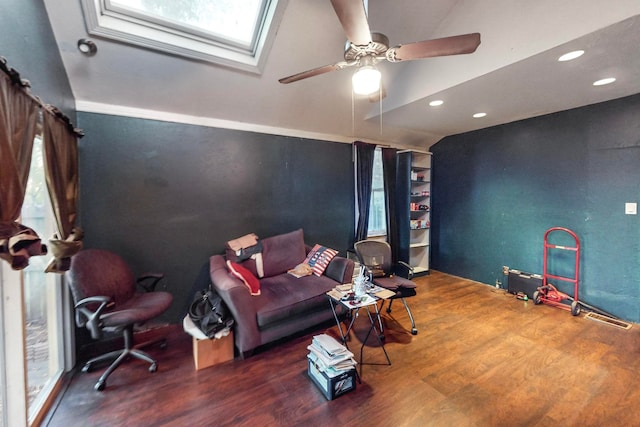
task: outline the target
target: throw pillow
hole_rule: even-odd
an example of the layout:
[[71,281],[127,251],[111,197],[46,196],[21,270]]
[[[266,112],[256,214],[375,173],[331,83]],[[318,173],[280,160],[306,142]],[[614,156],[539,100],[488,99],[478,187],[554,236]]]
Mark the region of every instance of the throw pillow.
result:
[[260,283],[253,273],[244,267],[237,263],[227,261],[227,266],[231,274],[232,274],[243,282],[248,288],[252,296],[253,295],[260,295]]
[[[256,261],[255,256],[241,261],[238,260],[238,253],[229,245],[234,241],[228,241],[225,247],[225,258],[235,263],[238,263],[249,270],[253,275],[257,277],[261,277],[262,268],[258,268]],[[247,238],[247,236],[254,236],[258,237],[253,233],[246,235],[241,237],[233,240],[239,240]]]
[[313,269],[313,273],[317,276],[321,276],[329,264],[332,259],[338,254],[338,251],[318,244],[316,244],[307,256],[304,262],[310,265]]

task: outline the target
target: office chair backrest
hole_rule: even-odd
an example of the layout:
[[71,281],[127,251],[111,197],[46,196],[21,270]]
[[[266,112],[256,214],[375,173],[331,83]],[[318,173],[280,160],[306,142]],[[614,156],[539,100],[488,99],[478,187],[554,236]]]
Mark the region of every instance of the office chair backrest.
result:
[[66,274],[69,285],[76,303],[84,298],[92,296],[106,296],[111,297],[116,306],[128,300],[134,295],[136,288],[135,277],[126,262],[119,256],[109,251],[98,249],[87,249],[81,251],[72,258],[70,270]]
[[354,248],[361,263],[373,270],[374,272],[381,269],[384,273],[385,276],[392,272],[392,258],[390,245],[386,241],[370,240],[363,240],[355,243]]

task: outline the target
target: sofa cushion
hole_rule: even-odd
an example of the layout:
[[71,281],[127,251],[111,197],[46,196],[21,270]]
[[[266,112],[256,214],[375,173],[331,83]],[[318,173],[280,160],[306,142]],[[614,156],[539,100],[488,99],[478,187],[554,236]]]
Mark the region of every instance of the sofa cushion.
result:
[[291,232],[266,238],[262,240],[263,250],[263,265],[265,278],[275,276],[286,272],[290,269],[294,268],[305,259],[306,253],[302,228]]
[[252,295],[260,295],[260,283],[253,273],[239,264],[228,260],[226,264],[229,270],[229,272],[242,281],[247,287]]
[[332,259],[338,254],[338,251],[326,247],[318,244],[316,244],[313,248],[308,254],[304,262],[311,266],[313,272],[317,277],[322,275]]
[[336,286],[336,282],[325,276],[317,276],[313,275],[296,278],[288,274],[284,274],[273,277],[261,279],[261,295],[253,299],[255,304],[258,327],[263,329],[281,321],[290,321],[300,314],[304,314],[321,309],[329,309],[329,303],[325,294]]

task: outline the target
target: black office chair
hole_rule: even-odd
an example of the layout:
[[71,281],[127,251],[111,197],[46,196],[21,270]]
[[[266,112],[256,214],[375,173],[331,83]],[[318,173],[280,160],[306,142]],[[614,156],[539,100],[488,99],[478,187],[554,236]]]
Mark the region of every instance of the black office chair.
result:
[[[395,292],[395,295],[389,298],[389,304],[386,312],[390,313],[393,299],[401,299],[409,316],[411,323],[411,333],[416,336],[418,332],[410,309],[405,299],[416,295],[416,285],[411,279],[413,276],[413,268],[406,263],[400,261],[394,265],[392,261],[391,247],[387,242],[375,240],[363,240],[355,243],[354,248],[361,264],[366,267],[371,277],[372,283],[381,287]],[[381,311],[384,305],[384,300],[380,309]]]
[[[101,339],[104,332],[122,332],[124,339],[124,349],[101,355],[86,362],[82,372],[90,372],[94,365],[115,359],[102,375],[93,388],[98,391],[104,390],[107,378],[126,358],[133,357],[150,363],[149,372],[157,371],[157,362],[146,353],[133,346],[134,325],[141,324],[156,317],[168,309],[172,302],[173,296],[167,292],[155,292],[155,287],[163,275],[159,274],[149,274],[136,279],[128,266],[120,256],[105,250],[89,249],[81,251],[72,258],[70,269],[66,275],[74,300],[77,325],[88,329],[93,339]],[[143,287],[144,292],[136,292],[137,283]]]

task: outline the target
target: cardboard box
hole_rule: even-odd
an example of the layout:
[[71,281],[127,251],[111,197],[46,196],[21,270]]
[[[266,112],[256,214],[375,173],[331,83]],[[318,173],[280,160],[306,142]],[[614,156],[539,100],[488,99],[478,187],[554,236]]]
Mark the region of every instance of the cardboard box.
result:
[[233,332],[231,331],[228,335],[219,339],[201,339],[193,338],[193,355],[196,371],[211,366],[234,359],[234,343]]
[[308,374],[313,381],[323,394],[327,400],[332,400],[349,391],[355,390],[356,386],[356,372],[355,368],[332,377],[329,376],[324,372],[319,371],[314,363],[310,360],[308,360]]

